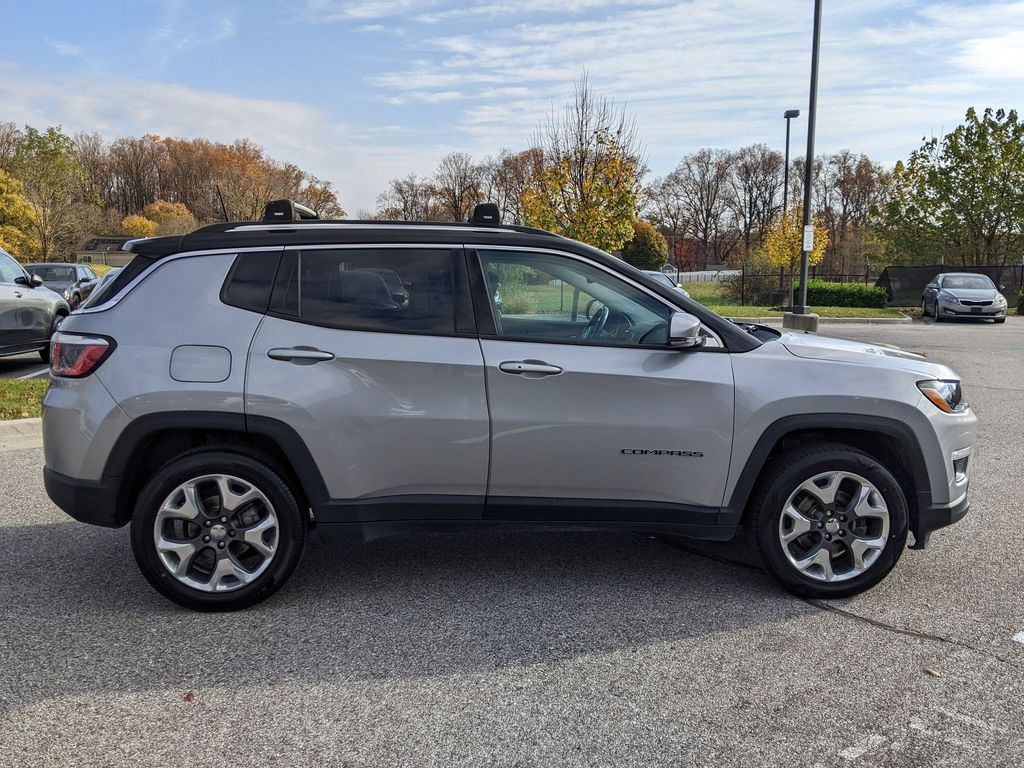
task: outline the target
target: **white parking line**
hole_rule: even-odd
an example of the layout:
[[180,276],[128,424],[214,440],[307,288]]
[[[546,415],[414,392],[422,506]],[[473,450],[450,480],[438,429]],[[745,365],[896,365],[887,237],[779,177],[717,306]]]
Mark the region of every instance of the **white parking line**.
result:
[[1018,643],[1024,645],[1024,631],[1022,631],[1013,636],[1012,640]]
[[17,377],[18,380],[23,380],[35,378],[43,375],[48,374],[50,369],[47,367],[35,372],[20,376]]

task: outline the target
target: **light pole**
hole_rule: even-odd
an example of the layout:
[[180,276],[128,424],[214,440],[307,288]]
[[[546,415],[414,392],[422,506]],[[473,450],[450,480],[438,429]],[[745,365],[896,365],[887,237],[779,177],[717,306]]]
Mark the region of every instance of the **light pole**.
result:
[[[791,109],[784,112],[784,118],[786,122],[785,158],[784,173],[783,214],[783,222],[785,225],[785,219],[788,207],[788,189],[790,162],[790,139],[791,119],[799,117],[800,113],[799,109]],[[780,270],[779,291],[785,291],[785,267],[780,265]],[[792,302],[791,295],[786,301],[786,305]]]
[[811,202],[813,173],[819,57],[821,22],[822,0],[815,0],[814,15],[810,90],[807,137],[807,149],[805,157],[805,172],[803,196],[803,237],[800,272],[800,302],[792,310],[794,314],[803,315],[809,314],[807,303],[807,292],[809,252],[813,249],[813,228],[811,224]]

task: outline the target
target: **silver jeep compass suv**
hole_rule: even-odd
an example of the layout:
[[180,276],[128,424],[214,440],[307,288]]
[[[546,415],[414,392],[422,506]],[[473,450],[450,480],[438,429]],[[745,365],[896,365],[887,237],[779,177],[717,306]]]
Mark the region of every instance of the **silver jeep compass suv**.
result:
[[66,320],[52,341],[52,382],[44,402],[45,484],[53,501],[77,520],[113,528],[130,523],[133,550],[144,575],[164,596],[192,608],[219,610],[247,607],[271,595],[294,571],[311,526],[325,536],[366,539],[402,532],[486,527],[599,528],[728,540],[743,526],[753,534],[767,567],[791,592],[818,597],[850,596],[877,584],[896,565],[911,531],[919,549],[932,531],[964,516],[976,418],[966,406],[955,371],[896,349],[735,325],[612,256],[540,230],[497,225],[494,207],[482,206],[469,224],[320,221],[287,201],[277,201],[262,222],[222,223],[179,237],[134,241],[132,262]]

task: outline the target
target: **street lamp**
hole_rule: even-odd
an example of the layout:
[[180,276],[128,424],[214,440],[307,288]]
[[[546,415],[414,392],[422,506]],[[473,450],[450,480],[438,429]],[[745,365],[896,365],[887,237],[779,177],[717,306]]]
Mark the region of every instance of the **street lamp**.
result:
[[811,222],[811,199],[813,178],[814,148],[818,79],[822,0],[815,0],[814,15],[810,89],[807,140],[807,149],[805,157],[805,172],[803,196],[803,238],[801,260],[800,300],[798,304],[792,308],[793,313],[799,315],[810,315],[807,303],[807,289],[809,266],[809,253],[813,248],[813,228]]
[[[791,120],[800,116],[800,112],[797,108],[784,111],[784,118],[786,122],[785,158],[784,175],[783,216],[784,221],[788,208],[788,189],[790,162],[790,138]],[[780,265],[780,270],[779,291],[785,291],[785,267]],[[784,306],[789,305],[792,300],[791,296],[785,300]]]

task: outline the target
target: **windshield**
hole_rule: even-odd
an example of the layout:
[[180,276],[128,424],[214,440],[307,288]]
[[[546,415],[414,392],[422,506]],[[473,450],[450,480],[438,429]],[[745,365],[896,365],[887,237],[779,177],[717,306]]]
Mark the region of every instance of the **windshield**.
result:
[[68,266],[30,266],[26,267],[30,273],[38,276],[45,282],[75,282],[75,272],[74,267]]
[[677,287],[676,283],[664,273],[652,271],[648,271],[647,274],[656,280],[673,288]]
[[943,278],[942,283],[942,288],[947,289],[990,290],[994,289],[994,284],[986,276],[948,276]]

